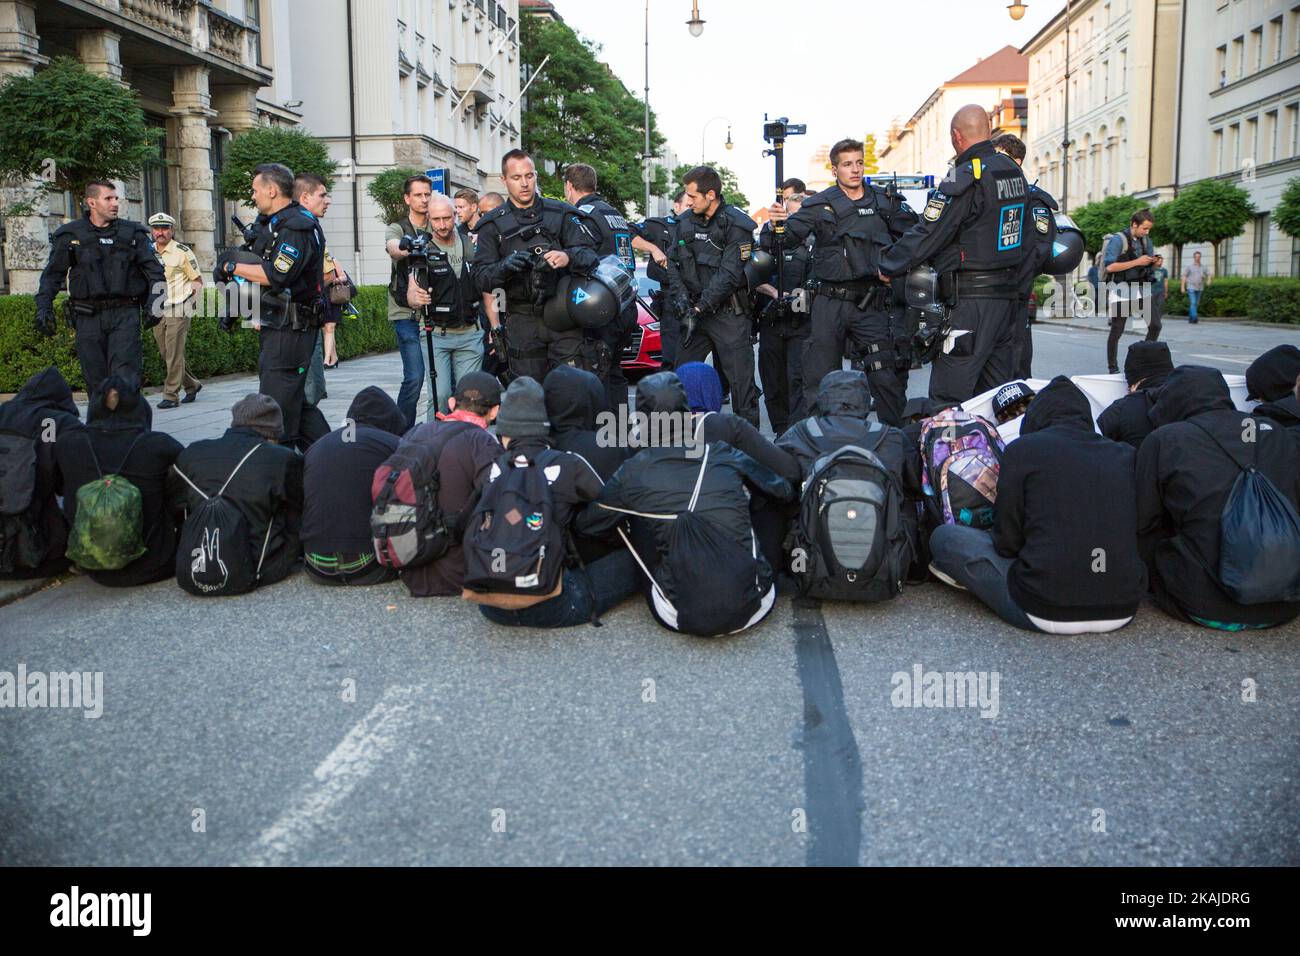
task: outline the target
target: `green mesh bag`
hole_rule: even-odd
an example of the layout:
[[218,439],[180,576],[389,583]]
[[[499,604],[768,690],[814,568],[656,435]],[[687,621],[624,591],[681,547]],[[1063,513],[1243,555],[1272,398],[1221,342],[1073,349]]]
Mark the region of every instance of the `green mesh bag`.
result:
[[[146,553],[143,538],[142,497],[140,490],[130,481],[118,474],[103,475],[92,446],[90,452],[100,477],[82,485],[76,492],[77,507],[66,550],[67,556],[81,569],[91,571],[119,570]],[[118,469],[122,470],[135,444],[134,440]]]

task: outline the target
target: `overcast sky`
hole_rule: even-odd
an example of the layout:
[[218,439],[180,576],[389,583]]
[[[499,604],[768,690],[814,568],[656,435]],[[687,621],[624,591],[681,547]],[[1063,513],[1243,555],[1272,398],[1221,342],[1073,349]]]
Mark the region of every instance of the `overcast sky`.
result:
[[[787,141],[786,174],[806,177],[812,150],[841,138],[875,132],[881,145],[892,116],[906,121],[938,85],[1009,43],[1020,47],[1060,10],[1064,3],[1030,0],[1024,19],[1013,23],[1006,10],[1008,0],[917,0],[896,3],[879,0],[699,0],[700,16],[706,23],[702,37],[692,38],[685,23],[691,16],[691,0],[650,0],[650,105],[681,162],[698,162],[705,123],[715,115],[732,120],[733,151],[723,149],[728,123],[719,119],[708,126],[707,158],[734,168],[752,205],[773,192],[774,160],[761,156],[763,113],[808,124],[808,135]],[[599,55],[639,98],[644,86],[644,0],[552,0],[567,24],[603,48]]]

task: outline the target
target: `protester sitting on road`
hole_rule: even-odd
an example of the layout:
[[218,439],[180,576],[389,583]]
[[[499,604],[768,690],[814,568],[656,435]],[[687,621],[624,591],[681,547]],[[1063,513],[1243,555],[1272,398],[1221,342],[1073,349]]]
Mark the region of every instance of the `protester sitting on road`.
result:
[[[63,431],[54,447],[62,480],[63,508],[70,527],[76,527],[80,488],[111,475],[120,476],[140,491],[140,528],[122,532],[144,548],[142,555],[115,569],[83,569],[92,580],[107,586],[136,586],[166,579],[173,574],[179,521],[185,506],[185,487],[172,468],[184,447],[171,435],[150,430],[148,405],[134,385],[114,375],[104,381],[88,407],[86,428]],[[91,549],[112,547],[116,541],[90,540],[82,543]],[[103,528],[96,528],[99,537],[106,538]]]
[[234,504],[246,522],[250,553],[239,555],[226,550],[220,557],[228,565],[236,561],[247,561],[258,586],[279,582],[293,570],[300,554],[300,533],[303,502],[302,456],[291,448],[278,444],[284,433],[283,415],[279,404],[269,395],[253,393],[234,403],[231,424],[221,438],[196,441],[181,452],[174,466],[186,484],[187,509],[192,512],[220,491],[220,497]]
[[1129,394],[1115,401],[1103,411],[1097,422],[1097,428],[1102,435],[1114,441],[1124,442],[1136,449],[1153,429],[1149,414],[1156,394],[1174,368],[1168,345],[1162,342],[1139,341],[1132,344],[1126,354],[1124,372],[1129,389]]
[[369,585],[393,580],[397,573],[378,562],[372,540],[370,524],[372,480],[376,469],[383,464],[398,446],[406,419],[389,394],[371,385],[354,396],[344,425],[318,440],[308,449],[303,462],[304,505],[301,535],[306,569],[311,578],[326,584]]
[[1248,398],[1260,400],[1261,404],[1255,407],[1252,414],[1271,419],[1284,427],[1300,446],[1300,349],[1290,344],[1275,347],[1257,358],[1246,371]]
[[[534,379],[524,376],[513,380],[502,399],[496,428],[506,451],[491,467],[466,510],[468,516],[494,483],[503,480],[511,468],[539,467],[547,484],[552,510],[551,519],[570,542],[574,533],[588,534],[592,527],[608,528],[606,517],[591,504],[600,496],[604,484],[596,471],[582,456],[553,448],[544,389]],[[591,562],[575,560],[574,548],[566,547],[569,556],[560,575],[560,593],[521,607],[515,595],[501,595],[465,590],[464,596],[479,603],[480,612],[489,620],[502,625],[547,628],[571,627],[592,621],[639,590],[638,572],[633,558],[625,548],[618,548]],[[529,502],[538,509],[529,517],[542,521],[543,502]]]
[[603,481],[608,479],[634,451],[627,443],[602,437],[598,415],[608,411],[606,392],[598,377],[588,371],[567,365],[560,365],[547,374],[543,383],[547,414],[551,423],[551,440],[554,448],[580,455],[595,469]]
[[[839,370],[827,374],[822,380],[812,415],[796,423],[777,439],[776,445],[793,456],[799,467],[796,485],[810,478],[818,459],[846,446],[856,446],[873,451],[892,474],[904,499],[915,502],[920,498],[919,461],[915,442],[909,443],[901,429],[867,420],[871,399],[869,383],[863,371]],[[901,517],[914,553],[919,553],[919,533],[916,507],[903,508]],[[786,513],[792,518],[798,506],[794,504]]]
[[1057,376],[1036,395],[1025,415],[1018,440],[1007,446],[1001,462],[992,533],[961,525],[940,525],[931,536],[932,570],[944,581],[970,591],[1006,622],[1024,630],[1061,634],[1108,632],[1122,627],[1133,619],[1144,594],[1144,570],[1136,548],[1136,509],[1134,501],[1134,450],[1096,434],[1087,396],[1064,376]]
[[[599,505],[609,512],[608,528],[627,516],[633,516],[632,538],[642,570],[651,580],[648,598],[652,614],[666,627],[700,635],[733,633],[757,624],[771,610],[775,597],[772,567],[759,550],[751,522],[748,489],[778,501],[789,501],[796,493],[790,482],[736,448],[723,442],[695,443],[685,429],[659,429],[662,444],[641,449],[606,484]],[[690,415],[686,391],[677,375],[667,371],[646,377],[636,387],[636,412],[682,417]]]
[[1169,376],[1154,401],[1151,416],[1155,429],[1143,442],[1137,457],[1137,514],[1140,551],[1148,566],[1152,596],[1157,605],[1174,617],[1221,630],[1268,627],[1290,621],[1300,614],[1300,603],[1280,602],[1241,604],[1231,598],[1218,578],[1221,550],[1221,517],[1237,478],[1252,464],[1295,508],[1300,499],[1300,455],[1281,429],[1267,418],[1248,418],[1235,408],[1223,376],[1214,368],[1179,366]]
[[0,460],[10,463],[0,475],[0,578],[19,579],[52,576],[66,570],[67,525],[57,499],[59,484],[54,442],[66,432],[83,427],[69,385],[57,368],[52,366],[32,375],[9,401],[0,406]]
[[[485,472],[501,456],[501,445],[487,429],[497,417],[501,400],[500,385],[492,375],[480,371],[468,373],[458,381],[447,413],[437,413],[436,420],[418,425],[403,438],[403,443],[426,444],[435,456],[439,478],[438,506],[449,520],[461,520],[466,506]],[[458,542],[453,542],[442,557],[431,562],[402,570],[399,576],[412,595],[418,597],[460,595],[463,589],[465,568],[463,550]]]

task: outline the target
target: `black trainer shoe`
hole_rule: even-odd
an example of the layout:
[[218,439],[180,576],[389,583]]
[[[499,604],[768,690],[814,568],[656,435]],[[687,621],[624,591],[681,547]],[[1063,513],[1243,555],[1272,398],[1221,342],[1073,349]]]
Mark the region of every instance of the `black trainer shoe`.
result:
[[181,401],[181,403],[186,404],[194,402],[198,393],[202,390],[202,384],[198,384],[192,392],[187,391],[184,397]]
[[171,409],[179,407],[179,402],[173,399],[168,399],[164,399],[155,406],[159,409]]

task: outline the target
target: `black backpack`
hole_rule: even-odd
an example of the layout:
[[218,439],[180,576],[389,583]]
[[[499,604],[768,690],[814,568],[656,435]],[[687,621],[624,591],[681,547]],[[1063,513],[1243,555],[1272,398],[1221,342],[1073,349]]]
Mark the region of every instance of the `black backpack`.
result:
[[565,529],[558,522],[550,489],[542,466],[529,456],[517,453],[506,455],[499,459],[466,526],[463,542],[465,565],[464,588],[470,591],[544,598],[551,596],[560,584],[566,553]]
[[[876,453],[889,432],[877,423],[870,429],[880,435],[870,448],[848,444],[817,459],[802,491],[799,517],[794,530],[791,568],[805,597],[876,603],[898,595],[914,555],[902,519],[903,497],[895,477]],[[815,417],[806,422],[815,435],[819,432]]]
[[27,436],[0,432],[0,573],[9,573],[19,569],[38,567],[47,559],[49,544],[38,523],[32,520],[31,508],[35,494],[37,467],[36,442]]
[[176,472],[204,501],[186,516],[179,538],[175,569],[176,582],[186,591],[197,596],[223,596],[245,593],[256,587],[274,522],[270,520],[259,554],[254,555],[246,518],[236,504],[223,497],[225,490],[243,465],[259,448],[261,444],[251,447],[215,494],[208,496],[173,464]]
[[[1244,605],[1300,601],[1300,517],[1287,497],[1281,493],[1270,479],[1256,468],[1262,431],[1256,434],[1254,463],[1243,467],[1209,431],[1193,421],[1241,470],[1231,489],[1220,516],[1220,551],[1217,579],[1232,601]],[[1285,441],[1287,436],[1279,431],[1278,435]]]
[[[649,598],[656,617],[678,632],[706,637],[727,635],[744,629],[772,607],[771,588],[766,593],[760,588],[758,551],[751,532],[751,548],[746,549],[730,538],[713,521],[695,511],[710,452],[706,446],[688,509],[673,517],[665,554],[657,569],[658,577],[651,573],[625,535],[620,534],[651,584]],[[708,587],[700,587],[702,576],[707,576]]]

